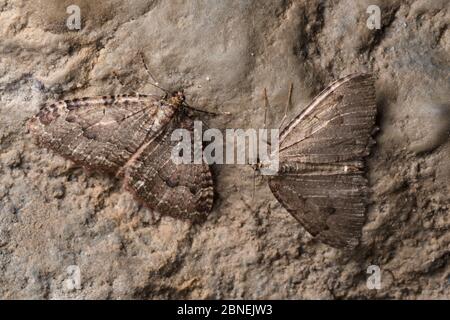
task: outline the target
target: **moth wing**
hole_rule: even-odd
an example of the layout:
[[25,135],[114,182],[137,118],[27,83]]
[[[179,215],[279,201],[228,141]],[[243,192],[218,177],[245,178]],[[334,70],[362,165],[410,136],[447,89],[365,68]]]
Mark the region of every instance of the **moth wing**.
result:
[[280,203],[314,236],[325,243],[335,247],[354,247],[358,242],[364,222],[368,189],[363,170],[363,158],[368,155],[373,141],[371,136],[375,123],[376,109],[374,79],[368,74],[353,74],[335,82],[317,96],[307,108],[289,123],[280,136],[280,150],[279,154],[280,170],[277,176],[273,176],[269,181],[269,187]]
[[163,214],[181,218],[197,219],[206,216],[211,210],[214,196],[212,175],[209,167],[206,163],[196,164],[175,164],[171,157],[172,150],[178,142],[170,140],[173,130],[178,128],[188,130],[191,136],[191,142],[194,143],[193,134],[193,121],[185,116],[178,121],[174,119],[167,129],[144,147],[126,168],[124,186],[148,207]]
[[328,172],[328,174],[313,173],[309,174],[299,174],[293,173],[270,177],[269,185],[272,192],[277,199],[293,217],[297,219],[308,232],[324,243],[337,248],[354,247],[358,244],[365,218],[365,213],[367,192],[367,181],[361,173],[343,174]]
[[374,79],[370,74],[352,74],[333,83],[313,100],[310,105],[287,125],[280,135],[280,148],[279,152],[280,160],[315,163],[333,163],[341,161],[358,160],[368,155],[372,140],[371,135],[375,124],[376,106]]
[[159,131],[171,118],[174,111],[168,106],[162,108],[159,102],[159,98],[155,96],[125,96],[88,98],[60,101],[54,104],[50,104],[43,107],[38,114],[29,121],[28,126],[31,132],[37,139],[38,143],[75,162],[85,166],[107,172],[116,173],[147,139],[149,139]]

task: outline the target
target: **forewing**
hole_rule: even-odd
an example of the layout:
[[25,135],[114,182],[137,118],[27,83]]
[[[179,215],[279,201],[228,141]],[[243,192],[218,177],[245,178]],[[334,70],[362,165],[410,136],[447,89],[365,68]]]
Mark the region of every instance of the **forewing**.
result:
[[374,81],[373,76],[366,74],[353,74],[339,80],[332,84],[314,99],[312,103],[287,126],[280,135],[280,161],[290,161],[316,163],[333,163],[341,161],[357,160],[369,154],[369,149],[372,142],[371,134],[375,125],[376,108]]
[[75,162],[88,167],[108,172],[116,173],[138,149],[143,143],[159,133],[172,117],[175,111],[173,107],[162,103],[157,96],[136,95],[121,95],[79,99],[62,101],[44,106],[37,115],[29,121],[28,126],[31,132],[37,139],[38,143]]
[[137,198],[150,208],[164,214],[180,218],[196,219],[204,217],[210,212],[213,202],[213,183],[210,169],[207,164],[175,164],[171,158],[171,152],[178,142],[170,140],[173,129],[182,128],[190,130],[192,143],[194,142],[193,133],[193,121],[186,117],[179,119],[174,119],[164,132],[144,146],[134,159],[126,167],[124,184]]

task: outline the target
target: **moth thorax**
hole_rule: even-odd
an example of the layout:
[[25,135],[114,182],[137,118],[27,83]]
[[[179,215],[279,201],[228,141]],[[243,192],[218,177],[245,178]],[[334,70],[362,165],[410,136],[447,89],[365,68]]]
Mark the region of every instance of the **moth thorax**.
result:
[[180,91],[172,93],[172,96],[167,99],[167,102],[172,105],[176,107],[179,107],[184,103],[185,99],[184,93]]

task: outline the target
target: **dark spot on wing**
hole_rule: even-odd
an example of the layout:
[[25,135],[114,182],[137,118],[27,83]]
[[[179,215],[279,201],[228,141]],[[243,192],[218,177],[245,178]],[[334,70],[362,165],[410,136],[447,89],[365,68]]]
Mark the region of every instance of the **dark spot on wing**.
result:
[[179,185],[178,180],[177,180],[172,177],[170,177],[165,181],[168,186],[172,188],[174,188],[178,186]]
[[83,136],[84,136],[89,139],[92,139],[93,140],[97,138],[97,135],[94,133],[90,131],[85,131],[84,133],[83,131]]
[[70,123],[75,122],[76,120],[76,116],[72,115],[68,115],[65,120]]

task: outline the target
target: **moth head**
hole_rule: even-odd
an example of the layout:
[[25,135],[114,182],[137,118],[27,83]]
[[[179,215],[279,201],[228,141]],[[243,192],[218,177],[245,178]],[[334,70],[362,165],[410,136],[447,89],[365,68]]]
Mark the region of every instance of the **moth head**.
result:
[[185,101],[186,99],[183,90],[177,90],[173,92],[172,92],[169,98],[167,98],[168,103],[177,107],[180,107],[185,105]]

